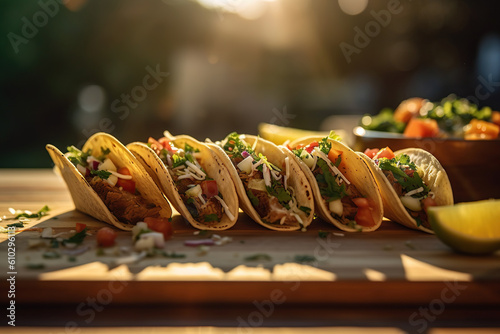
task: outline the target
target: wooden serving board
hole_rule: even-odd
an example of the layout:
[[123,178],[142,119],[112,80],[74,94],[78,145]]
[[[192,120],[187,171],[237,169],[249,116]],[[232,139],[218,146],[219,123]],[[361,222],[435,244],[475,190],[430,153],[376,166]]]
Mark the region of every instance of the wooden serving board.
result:
[[[165,253],[185,256],[181,258],[171,258],[158,254],[133,262],[122,263],[127,259],[126,251],[132,248],[131,232],[118,231],[117,247],[99,253],[95,238],[96,231],[105,224],[75,210],[65,184],[50,170],[0,170],[0,215],[10,215],[8,208],[25,209],[35,212],[47,204],[51,209],[49,215],[39,220],[32,220],[26,225],[28,229],[15,235],[15,269],[10,271],[6,260],[0,261],[0,272],[3,286],[13,270],[16,277],[16,301],[34,303],[77,303],[92,295],[104,294],[112,296],[113,303],[134,304],[170,303],[175,304],[248,303],[254,300],[286,300],[293,304],[314,304],[417,305],[426,304],[446,293],[461,305],[489,305],[497,307],[500,301],[500,252],[490,256],[474,257],[455,253],[433,235],[411,230],[386,220],[378,231],[367,233],[345,233],[320,220],[314,220],[307,232],[278,232],[265,229],[240,212],[238,221],[232,229],[215,233],[223,237],[231,237],[232,241],[224,245],[212,246],[204,252],[198,248],[184,245],[185,241],[210,237],[212,233],[201,236],[176,213],[173,218],[175,234],[166,244]],[[87,251],[79,255],[68,255],[64,249],[46,247],[30,248],[28,244],[40,239],[41,229],[52,226],[54,233],[68,232],[63,237],[70,235],[77,222],[88,224],[89,234],[80,247],[87,247]],[[0,238],[0,251],[6,255],[8,249],[7,234],[3,233]],[[48,252],[59,254],[59,258],[45,258]],[[326,237],[321,237],[319,231],[328,232]]]

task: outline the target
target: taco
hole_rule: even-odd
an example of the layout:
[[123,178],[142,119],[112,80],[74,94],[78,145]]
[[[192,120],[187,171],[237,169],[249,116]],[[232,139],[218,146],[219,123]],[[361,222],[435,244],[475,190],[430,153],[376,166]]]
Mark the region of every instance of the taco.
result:
[[287,147],[283,147],[286,154],[297,162],[311,185],[314,195],[317,215],[326,221],[334,225],[341,230],[350,232],[359,231],[366,232],[373,231],[380,227],[383,217],[383,211],[382,200],[376,183],[369,169],[361,158],[351,149],[337,140],[332,135],[324,138],[315,136],[300,138],[290,143]]
[[363,153],[359,153],[367,162],[375,177],[381,193],[386,217],[407,227],[433,233],[427,215],[427,207],[432,206],[452,205],[454,203],[451,185],[446,172],[437,159],[431,154],[421,149],[415,148],[409,148],[394,152],[387,147],[381,150],[377,149],[368,149]]
[[114,137],[105,133],[97,133],[88,139],[81,150],[73,146],[67,148],[68,152],[64,154],[54,146],[49,143],[46,147],[56,167],[64,179],[67,185],[77,210],[81,211],[99,220],[106,222],[123,230],[131,230],[136,223],[148,217],[166,219],[171,217],[172,213],[170,205],[158,187],[139,162],[128,149]]
[[238,201],[235,188],[227,171],[218,158],[206,145],[187,135],[173,136],[166,130],[165,137],[156,140],[150,136],[147,143],[134,142],[127,146],[139,159],[150,174],[161,187],[169,200],[178,212],[195,228],[206,230],[224,230],[234,226],[238,217]]
[[287,157],[275,144],[255,136],[231,133],[221,142],[207,144],[218,156],[222,162],[229,170],[236,189],[242,210],[259,224],[273,230],[287,231],[304,229],[311,223],[314,213],[314,204],[310,185],[295,161]]

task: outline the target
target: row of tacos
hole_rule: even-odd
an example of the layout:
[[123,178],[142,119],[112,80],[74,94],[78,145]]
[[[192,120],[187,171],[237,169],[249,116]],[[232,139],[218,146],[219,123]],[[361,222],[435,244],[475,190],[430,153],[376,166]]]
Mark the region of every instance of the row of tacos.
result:
[[240,209],[256,222],[269,229],[281,231],[304,230],[310,225],[315,215],[344,231],[373,231],[379,228],[384,216],[411,228],[431,232],[425,213],[427,206],[453,204],[452,190],[446,173],[437,160],[428,152],[418,149],[411,149],[395,152],[389,150],[355,152],[332,135],[325,137],[308,137],[280,146],[256,136],[232,133],[222,140],[201,142],[187,135],[172,136],[167,130],[162,138],[156,139],[150,137],[147,142],[134,142],[125,146],[108,133],[98,133],[89,138],[81,150],[71,145],[65,154],[49,143],[46,148],[68,186],[76,208],[81,211],[124,230],[129,230],[138,222],[148,218],[170,218],[172,214],[171,205],[195,228],[205,230],[225,230],[235,225]]

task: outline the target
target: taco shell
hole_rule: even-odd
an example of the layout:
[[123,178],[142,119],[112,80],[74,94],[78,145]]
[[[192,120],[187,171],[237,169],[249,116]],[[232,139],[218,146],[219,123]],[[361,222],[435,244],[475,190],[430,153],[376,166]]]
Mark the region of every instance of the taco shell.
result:
[[[372,210],[372,216],[376,225],[371,227],[360,226],[362,232],[368,232],[373,231],[379,228],[382,222],[384,213],[383,208],[382,199],[375,181],[370,170],[364,161],[352,149],[340,142],[332,139],[328,139],[332,146],[332,148],[343,152],[342,157],[346,170],[339,168],[342,173],[357,189],[361,195],[365,197],[370,201]],[[307,165],[303,161],[287,148],[283,146],[283,151],[297,162],[309,181],[315,198],[316,214],[324,220],[332,224],[343,231],[350,232],[358,232],[359,230],[341,223],[333,217],[327,205],[321,196],[320,189],[313,173]],[[298,139],[290,143],[290,147],[295,147],[300,144],[307,145],[314,141],[320,141],[325,137],[309,136]]]
[[[418,148],[408,148],[393,152],[396,156],[402,154],[407,154],[410,158],[419,168],[423,170],[423,175],[422,179],[425,183],[435,195],[434,200],[438,206],[447,205],[451,205],[454,203],[452,190],[450,182],[446,172],[439,162],[433,155],[426,151]],[[394,189],[377,164],[370,158],[363,153],[357,152],[366,162],[374,175],[381,193],[384,209],[384,215],[391,220],[399,223],[409,228],[424,231],[428,233],[434,233],[432,230],[422,225],[418,226],[417,222],[408,212],[402,203]]]
[[[128,168],[136,184],[136,188],[140,193],[142,197],[156,205],[161,207],[160,216],[167,218],[171,217],[172,213],[170,205],[158,187],[139,162],[127,148],[111,135],[104,133],[96,133],[87,140],[82,149],[82,152],[92,148],[92,154],[97,156],[102,153],[102,148],[108,148],[111,152],[106,156],[111,159],[118,168],[125,166]],[[67,185],[77,210],[82,212],[97,219],[108,223],[122,230],[131,230],[134,225],[121,222],[116,218],[106,206],[99,196],[90,185],[85,178],[63,153],[57,147],[47,143],[46,148],[56,167],[59,171]]]
[[[256,222],[263,226],[272,230],[283,231],[289,231],[298,230],[302,228],[298,223],[297,226],[291,226],[276,224],[271,224],[264,222],[252,205],[246,193],[243,183],[238,175],[238,171],[222,148],[214,143],[206,143],[228,169],[237,191],[241,209]],[[307,218],[302,220],[306,228],[312,221],[314,214],[314,200],[309,182],[298,165],[293,159],[289,159],[290,172],[289,185],[295,190],[295,194],[298,206],[303,206],[311,208],[311,212]],[[253,146],[256,140],[255,153],[261,153],[267,157],[268,161],[275,165],[280,167],[284,165],[286,156],[279,147],[273,143],[256,136],[248,135],[240,135],[249,145]]]
[[203,230],[225,230],[231,228],[236,223],[238,216],[238,200],[234,185],[226,168],[221,163],[218,157],[203,143],[187,135],[173,136],[169,133],[165,131],[165,135],[173,142],[176,147],[183,147],[187,144],[199,150],[201,155],[201,159],[200,164],[206,172],[208,176],[215,180],[223,199],[233,216],[232,219],[224,213],[220,222],[203,224],[194,219],[184,203],[170,174],[168,169],[158,155],[149,147],[145,143],[139,142],[134,142],[127,145],[127,147],[138,159],[142,164],[146,170],[160,187],[174,207],[193,227]]

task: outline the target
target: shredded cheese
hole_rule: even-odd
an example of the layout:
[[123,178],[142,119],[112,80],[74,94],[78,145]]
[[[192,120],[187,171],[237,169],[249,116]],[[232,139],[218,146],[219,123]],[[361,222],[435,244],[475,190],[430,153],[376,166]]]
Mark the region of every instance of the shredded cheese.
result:
[[224,210],[226,214],[230,220],[232,220],[236,217],[230,212],[229,208],[222,198],[221,198],[217,195],[213,196],[219,201],[224,209]]

